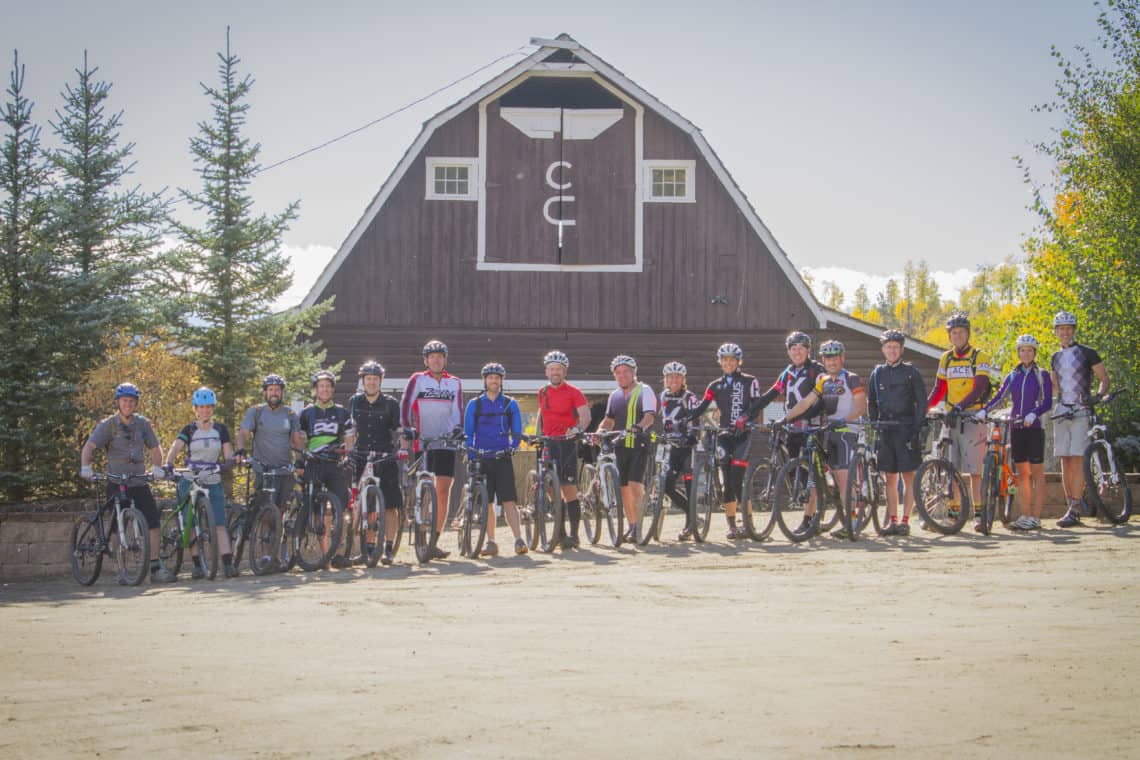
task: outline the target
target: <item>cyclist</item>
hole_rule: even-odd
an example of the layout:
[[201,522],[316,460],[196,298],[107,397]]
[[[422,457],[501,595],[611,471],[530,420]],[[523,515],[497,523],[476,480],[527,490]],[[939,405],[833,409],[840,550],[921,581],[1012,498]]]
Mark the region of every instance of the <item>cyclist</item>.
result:
[[[461,380],[445,371],[448,359],[448,347],[441,341],[432,339],[423,346],[422,353],[425,371],[410,376],[401,400],[401,425],[406,428],[415,428],[421,437],[437,437],[461,430]],[[435,485],[439,507],[437,511],[437,530],[442,532],[447,514],[455,468],[455,451],[442,442],[435,442],[426,453],[425,466],[435,477]],[[432,558],[446,559],[450,553],[436,546]],[[418,440],[414,445],[419,448]]]
[[[688,388],[686,383],[687,367],[678,361],[670,361],[662,367],[664,387],[659,399],[659,406],[664,432],[669,433],[687,433],[689,413],[699,405],[698,399]],[[678,488],[679,479],[686,484],[686,492],[691,482],[691,465],[692,447],[696,441],[690,434],[683,445],[674,444],[670,452],[669,471],[665,484],[665,491],[675,507],[686,514],[686,525],[678,536],[679,542],[692,539],[693,529],[689,518],[688,499],[686,493]]]
[[[395,442],[400,423],[400,410],[398,401],[392,396],[382,393],[381,389],[385,368],[376,360],[366,360],[357,371],[363,390],[349,398],[348,412],[355,435],[354,448],[349,457],[356,476],[363,472],[369,453],[390,454],[395,452]],[[400,486],[399,469],[396,460],[388,459],[373,465],[373,474],[377,477],[385,505],[383,545],[380,561],[385,565],[392,565],[394,543],[398,528],[399,509],[403,504],[403,495]],[[365,547],[370,555],[375,545]],[[401,449],[399,453],[406,457],[406,452]]]
[[[1051,364],[1053,386],[1058,394],[1058,412],[1076,411],[1077,415],[1070,419],[1058,418],[1054,424],[1054,454],[1061,460],[1063,485],[1068,503],[1067,513],[1056,523],[1058,527],[1069,528],[1080,524],[1081,498],[1084,488],[1083,456],[1090,425],[1088,412],[1091,405],[1109,392],[1111,383],[1106,366],[1096,351],[1075,341],[1077,318],[1072,312],[1060,311],[1054,317],[1054,331],[1060,342],[1060,349],[1052,355]],[[1094,374],[1099,383],[1098,395],[1094,397],[1091,392]]]
[[724,375],[708,385],[700,404],[689,413],[691,420],[700,417],[714,401],[720,413],[719,427],[732,432],[721,436],[719,446],[724,452],[721,463],[724,487],[724,508],[728,529],[726,537],[730,539],[742,539],[749,536],[743,526],[737,526],[735,519],[737,503],[742,494],[744,474],[748,465],[751,443],[751,437],[746,429],[747,423],[755,419],[762,409],[758,378],[740,371],[743,355],[741,347],[734,343],[724,343],[717,349],[717,358]]
[[[818,377],[814,389],[791,410],[778,424],[787,424],[809,413],[820,401],[830,422],[851,423],[866,415],[867,399],[861,378],[856,374],[844,368],[846,347],[838,340],[828,340],[821,345],[820,352],[826,372]],[[842,424],[827,433],[826,445],[828,457],[828,465],[834,477],[844,509],[846,508],[846,487],[849,463],[857,445],[859,425]],[[813,491],[805,508],[802,522],[796,532],[809,530],[816,507]],[[831,533],[835,537],[847,537],[841,526]]]
[[[185,426],[176,437],[165,459],[167,472],[171,470],[178,454],[186,449],[186,465],[190,467],[195,464],[220,464],[224,461],[233,461],[234,453],[229,431],[223,423],[212,420],[216,402],[216,395],[210,388],[200,387],[193,394],[191,399],[196,421]],[[220,472],[202,474],[196,481],[205,487],[208,493],[217,544],[222,556],[226,577],[235,577],[238,573],[233,563],[233,555],[226,523],[225,495]],[[191,490],[191,479],[181,477],[177,486],[179,502]],[[192,574],[193,579],[205,578],[205,574],[195,561]],[[196,545],[192,548],[192,555],[196,557],[200,547]]]
[[[901,361],[905,345],[905,335],[900,330],[888,329],[879,337],[885,362],[875,367],[869,378],[868,415],[872,421],[894,422],[898,426],[881,429],[876,437],[876,455],[879,470],[884,474],[889,523],[883,531],[885,535],[909,535],[909,516],[914,507],[914,474],[922,460],[922,442],[921,433],[925,420],[927,392],[920,371],[910,363]],[[904,502],[901,523],[898,518],[899,484],[900,476],[902,481]]]
[[[301,410],[299,421],[304,448],[310,453],[322,457],[307,463],[299,458],[296,463],[296,473],[304,478],[306,467],[312,467],[314,471],[308,475],[335,496],[346,509],[348,505],[348,483],[340,462],[333,459],[338,448],[352,449],[355,436],[353,423],[346,408],[332,401],[336,378],[330,370],[324,369],[314,374],[312,380],[315,400]],[[349,566],[352,562],[341,553],[331,560],[332,567],[342,568]],[[321,536],[322,548],[326,551],[327,536]]]
[[[521,412],[516,401],[501,390],[506,371],[502,363],[492,362],[483,366],[481,370],[485,391],[466,405],[464,419],[464,431],[470,456],[476,456],[472,450],[515,452],[521,442],[522,428]],[[486,477],[488,504],[492,506],[497,498],[501,504],[507,521],[515,537],[515,554],[526,554],[528,545],[521,535],[513,461],[509,457],[490,459],[484,462],[483,472]],[[498,547],[495,541],[495,517],[493,509],[489,509],[487,524],[487,543],[481,552],[482,556],[498,556]]]
[[[936,382],[928,399],[928,407],[934,410],[943,400],[951,408],[947,423],[951,429],[951,440],[956,459],[952,463],[970,485],[974,506],[979,505],[981,496],[980,477],[981,469],[988,429],[982,420],[963,416],[981,411],[991,392],[991,378],[994,370],[987,354],[970,345],[971,324],[967,314],[959,312],[950,316],[946,323],[951,348],[942,355],[938,366]],[[975,513],[974,531],[981,532],[980,520]]]
[[[794,407],[813,390],[818,377],[825,372],[823,365],[811,358],[812,341],[809,335],[801,331],[794,331],[786,337],[785,342],[788,357],[791,363],[782,371],[773,385],[761,395],[761,411],[778,397],[783,397],[785,414]],[[822,415],[807,415],[789,426],[785,439],[788,454],[792,458],[798,457],[806,436],[802,431],[807,425],[819,425],[822,421]]]
[[[262,379],[264,402],[248,408],[238,429],[236,458],[240,461],[246,457],[246,444],[253,435],[252,452],[255,489],[259,490],[263,484],[263,470],[267,468],[279,472],[293,464],[292,452],[304,447],[297,413],[283,403],[286,383],[283,377],[275,373],[269,373]],[[284,514],[292,497],[295,481],[293,474],[280,474],[276,476],[274,499],[279,510]]]
[[618,387],[610,395],[605,416],[596,431],[627,430],[630,434],[621,439],[615,452],[620,484],[620,492],[628,526],[624,541],[635,542],[637,538],[639,506],[644,499],[644,474],[648,458],[647,440],[642,433],[653,425],[657,410],[657,399],[652,389],[638,380],[636,375],[637,363],[631,356],[620,354],[611,361],[610,368]]
[[1017,471],[1019,503],[1021,515],[1009,527],[1015,530],[1040,530],[1040,517],[1043,506],[1045,477],[1044,466],[1045,433],[1040,419],[1052,406],[1052,383],[1050,375],[1039,368],[1036,362],[1039,343],[1033,335],[1025,334],[1017,338],[1016,347],[1020,363],[1005,378],[998,392],[985,408],[987,412],[998,406],[1008,393],[1012,400],[1011,418],[1022,421],[1020,426],[1011,425],[1010,436],[1011,457]]
[[[90,463],[95,448],[104,449],[106,456],[105,468],[108,474],[142,476],[146,474],[146,456],[150,457],[153,467],[151,473],[155,479],[163,479],[162,454],[158,439],[149,421],[143,416],[136,413],[141,393],[134,384],[125,381],[113,390],[116,413],[99,422],[82,448],[80,477],[89,480],[95,477]],[[149,541],[151,549],[150,570],[152,582],[171,582],[176,579],[174,574],[162,566],[158,558],[160,547],[159,533],[160,513],[149,485],[143,480],[128,481],[127,495],[145,516],[149,530]],[[107,495],[112,498],[118,494],[118,485],[108,483]]]
[[[567,355],[558,349],[546,353],[543,359],[545,373],[548,383],[538,390],[538,415],[536,421],[536,429],[542,436],[574,436],[590,419],[590,408],[584,395],[579,388],[565,381],[569,363]],[[553,441],[547,443],[558,466],[558,476],[561,487],[561,494],[569,521],[569,534],[563,532],[562,549],[579,547],[578,537],[581,514],[577,488],[578,457],[575,440],[569,439],[564,441]]]

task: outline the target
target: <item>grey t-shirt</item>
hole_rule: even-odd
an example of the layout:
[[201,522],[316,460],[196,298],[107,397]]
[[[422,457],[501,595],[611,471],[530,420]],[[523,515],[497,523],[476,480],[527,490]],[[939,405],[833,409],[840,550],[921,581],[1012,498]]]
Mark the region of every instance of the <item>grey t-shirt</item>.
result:
[[[147,451],[158,446],[159,442],[149,421],[141,415],[134,415],[128,423],[123,423],[119,415],[115,414],[100,421],[88,439],[95,447],[106,450],[106,470],[111,475],[144,475],[147,471],[150,460]],[[140,485],[143,481],[129,483],[131,485]]]
[[[274,468],[287,466],[292,463],[292,449],[291,442],[292,434],[300,430],[297,414],[290,408],[282,404],[275,410],[264,404],[248,408],[241,424],[241,429],[251,432],[254,437],[250,455],[258,462]],[[254,463],[255,470],[260,468]]]

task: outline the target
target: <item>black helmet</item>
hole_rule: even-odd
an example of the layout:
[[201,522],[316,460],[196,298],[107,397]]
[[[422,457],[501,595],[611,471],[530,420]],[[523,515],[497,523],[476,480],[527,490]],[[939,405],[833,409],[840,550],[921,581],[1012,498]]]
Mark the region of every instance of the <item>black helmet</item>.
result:
[[441,341],[433,339],[428,341],[423,347],[422,354],[425,357],[432,353],[441,353],[446,357],[448,354],[448,349],[445,343]]
[[956,312],[947,319],[946,325],[946,329],[949,330],[956,327],[964,327],[968,330],[972,329],[968,314],[964,312]]
[[311,385],[315,388],[318,382],[323,379],[331,382],[335,387],[336,381],[336,376],[331,370],[323,369],[312,375]]
[[899,330],[893,329],[887,329],[880,335],[880,343],[884,344],[888,342],[898,342],[901,346],[905,346],[905,334]]
[[786,337],[785,342],[786,348],[789,348],[794,345],[800,345],[810,350],[812,345],[811,337],[802,331],[794,331]]
[[360,367],[358,371],[358,377],[362,378],[366,375],[374,375],[383,377],[385,373],[384,367],[378,362],[374,360],[366,360]]
[[271,385],[280,385],[283,392],[285,389],[286,383],[283,377],[275,373],[270,373],[265,376],[262,381],[262,386],[263,392]]

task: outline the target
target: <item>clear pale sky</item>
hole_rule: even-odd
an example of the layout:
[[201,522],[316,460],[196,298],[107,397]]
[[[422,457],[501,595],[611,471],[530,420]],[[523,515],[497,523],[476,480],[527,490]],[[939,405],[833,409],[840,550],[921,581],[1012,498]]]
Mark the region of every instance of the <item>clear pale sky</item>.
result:
[[[819,272],[857,271],[881,276],[900,271],[907,258],[925,258],[936,271],[959,272],[1015,254],[1037,220],[1025,209],[1030,197],[1012,155],[1032,155],[1032,143],[1048,137],[1055,118],[1031,110],[1052,98],[1057,71],[1049,45],[1065,51],[1094,42],[1096,9],[1089,0],[1025,2],[818,2],[804,8],[790,2],[658,2],[650,5],[586,1],[570,3],[498,2],[195,2],[174,7],[152,2],[4,2],[0,38],[6,80],[14,48],[27,68],[27,90],[48,142],[59,94],[85,51],[113,88],[111,108],[125,111],[123,136],[136,143],[137,181],[146,189],[197,187],[187,142],[210,109],[198,83],[216,84],[216,52],[224,47],[227,24],[243,71],[255,77],[247,135],[262,144],[265,166],[381,116],[515,49],[530,53],[529,37],[568,33],[701,128],[796,266]],[[277,211],[293,199],[301,200],[300,216],[286,236],[302,294],[347,234],[426,120],[518,59],[518,55],[409,110],[338,144],[261,175],[253,187],[258,210]],[[1035,172],[1044,179],[1050,167],[1035,159]]]

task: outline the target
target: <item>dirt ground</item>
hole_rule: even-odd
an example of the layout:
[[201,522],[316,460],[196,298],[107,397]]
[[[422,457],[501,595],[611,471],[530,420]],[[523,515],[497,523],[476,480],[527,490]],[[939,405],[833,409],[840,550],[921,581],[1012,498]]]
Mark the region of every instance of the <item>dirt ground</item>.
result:
[[[406,546],[392,568],[345,570],[121,589],[110,571],[90,590],[68,581],[0,586],[0,754],[3,758],[85,756],[493,758],[580,757],[1136,757],[1140,750],[1137,708],[1140,613],[1140,530],[1134,525],[1012,535],[865,539],[853,544],[824,537],[808,544],[726,542],[718,523],[709,545],[667,543],[645,549],[592,547],[562,554],[435,562],[420,568]],[[680,528],[680,516],[670,516],[666,536]]]

